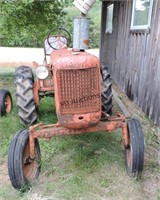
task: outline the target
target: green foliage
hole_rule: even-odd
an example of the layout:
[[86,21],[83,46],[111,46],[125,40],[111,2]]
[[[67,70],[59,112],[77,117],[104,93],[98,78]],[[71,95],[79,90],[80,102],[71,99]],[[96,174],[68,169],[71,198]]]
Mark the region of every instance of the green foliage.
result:
[[43,39],[51,28],[59,26],[63,23],[61,19],[64,15],[63,4],[61,1],[48,1],[26,0],[21,0],[23,1],[15,0],[9,1],[0,1],[0,30],[1,34],[0,39],[0,46],[20,46],[41,47]]
[[[79,16],[82,14],[78,10],[73,4],[73,0],[52,1],[44,0],[46,1],[38,0],[5,0],[0,2],[0,46],[11,46],[38,47],[42,47],[43,40],[47,35],[49,30],[54,27],[58,27],[62,26],[67,29],[73,38],[73,21],[75,16]],[[90,10],[87,16],[91,18],[89,38],[90,42],[89,47],[92,48],[99,47],[100,39],[100,24],[101,2],[98,0]]]
[[157,193],[157,200],[160,200],[160,190],[158,190]]
[[89,16],[91,20],[90,26],[89,39],[90,43],[89,41],[89,47],[92,48],[99,48],[100,44],[100,40],[101,36],[100,34],[101,24],[101,7],[102,2],[99,0],[95,2],[93,6],[88,13]]

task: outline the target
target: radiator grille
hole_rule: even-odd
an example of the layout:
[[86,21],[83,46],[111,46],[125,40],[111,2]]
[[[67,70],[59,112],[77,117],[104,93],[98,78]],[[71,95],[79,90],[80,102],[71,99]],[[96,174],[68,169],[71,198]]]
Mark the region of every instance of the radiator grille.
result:
[[100,94],[99,73],[99,69],[95,67],[93,68],[82,69],[62,70],[58,70],[56,75],[57,77],[58,91],[59,91],[58,95],[59,95],[60,106],[60,110],[62,114],[73,113],[73,114],[77,114],[91,112],[95,112],[100,110]]

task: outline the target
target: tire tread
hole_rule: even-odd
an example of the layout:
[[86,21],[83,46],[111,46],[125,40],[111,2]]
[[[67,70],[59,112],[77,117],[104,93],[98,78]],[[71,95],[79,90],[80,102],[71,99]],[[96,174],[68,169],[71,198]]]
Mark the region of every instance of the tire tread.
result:
[[34,124],[37,120],[37,116],[36,107],[34,100],[33,88],[34,80],[32,70],[30,67],[26,66],[21,66],[16,69],[15,74],[16,93],[18,110],[18,116],[19,114],[21,124],[25,126],[29,126]]

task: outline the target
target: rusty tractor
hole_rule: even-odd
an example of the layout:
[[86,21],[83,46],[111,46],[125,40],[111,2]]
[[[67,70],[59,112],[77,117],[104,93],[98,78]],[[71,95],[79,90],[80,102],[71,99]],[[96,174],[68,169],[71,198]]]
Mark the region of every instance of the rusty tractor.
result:
[[8,90],[4,89],[0,89],[0,116],[4,116],[6,114],[11,112],[12,108],[12,99],[11,94]]
[[68,47],[71,41],[71,37],[68,31],[63,28],[59,27],[61,28],[54,28],[50,30],[48,35],[44,40],[44,59],[43,64],[39,64],[35,62],[33,62],[33,63],[35,70],[35,79],[34,77],[32,68],[28,66],[21,66],[17,68],[16,67],[15,76],[16,94],[17,100],[18,114],[20,118],[20,123],[25,126],[29,126],[34,124],[37,120],[37,109],[39,105],[42,98],[46,96],[50,96],[50,97],[54,96],[53,70],[53,65],[49,63],[48,64],[48,59],[52,51],[58,50],[59,49],[63,49]]
[[[30,69],[26,67],[20,67],[17,71],[17,96],[18,106],[21,107],[20,116],[22,120],[26,122],[29,118],[28,124],[31,124],[32,118],[34,122],[36,118],[36,105],[38,105],[40,97],[54,91],[56,110],[58,120],[56,124],[45,125],[43,122],[29,127],[29,130],[18,131],[14,136],[11,142],[8,157],[8,170],[11,183],[15,189],[20,189],[29,184],[39,176],[41,164],[40,158],[41,160],[40,147],[38,142],[38,138],[44,138],[49,139],[54,136],[67,135],[71,134],[74,135],[102,131],[109,132],[117,129],[121,129],[124,146],[125,162],[126,168],[128,175],[132,177],[138,176],[142,173],[144,158],[144,140],[142,130],[140,123],[137,119],[129,119],[122,115],[112,116],[112,94],[110,77],[106,67],[100,63],[100,60],[95,56],[88,53],[83,49],[67,49],[68,44],[67,39],[61,35],[55,36],[47,37],[48,46],[58,50],[50,52],[50,63],[44,66],[40,66],[36,68],[36,73],[39,80],[33,84],[33,76]],[[27,113],[26,108],[34,112],[31,115]],[[24,95],[26,91],[27,102],[25,102]],[[53,46],[53,44],[59,45],[57,47]],[[22,107],[21,101],[24,102]],[[55,38],[57,39],[55,43]],[[26,116],[21,116],[23,114]]]
[[13,187],[19,189],[21,188],[38,177],[40,170],[40,149],[37,138],[44,138],[49,139],[54,136],[73,134],[89,133],[102,130],[107,131],[112,131],[121,127],[124,144],[126,168],[129,176],[138,176],[142,172],[144,155],[144,145],[142,129],[138,120],[134,119],[127,119],[122,115],[120,114],[116,117],[110,116],[103,111],[103,115],[105,115],[105,121],[101,121],[102,113],[102,104],[107,105],[107,94],[101,96],[100,65],[98,58],[85,52],[75,52],[71,50],[63,49],[51,53],[51,65],[54,71],[53,76],[56,106],[56,110],[58,121],[56,124],[46,125],[40,123],[29,127],[29,131],[27,130],[20,131],[15,134],[12,140],[10,147],[8,161],[8,167],[10,179]]

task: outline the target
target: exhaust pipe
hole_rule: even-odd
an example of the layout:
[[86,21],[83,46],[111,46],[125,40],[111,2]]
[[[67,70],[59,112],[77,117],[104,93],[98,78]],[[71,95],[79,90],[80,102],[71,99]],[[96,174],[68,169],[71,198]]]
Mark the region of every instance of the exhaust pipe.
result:
[[74,4],[77,9],[78,7],[78,9],[81,13],[82,14],[81,17],[75,17],[74,20],[74,24],[73,41],[73,50],[76,51],[83,51],[87,49],[88,49],[89,41],[89,32],[90,18],[87,18],[86,15],[90,9],[93,5],[96,0],[74,0],[73,4]]
[[89,32],[90,18],[84,17],[75,17],[74,20],[74,24],[73,41],[73,50],[76,51],[83,51],[87,49],[88,49],[89,43]]

